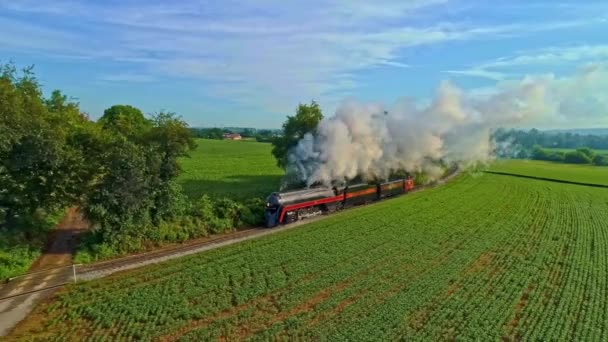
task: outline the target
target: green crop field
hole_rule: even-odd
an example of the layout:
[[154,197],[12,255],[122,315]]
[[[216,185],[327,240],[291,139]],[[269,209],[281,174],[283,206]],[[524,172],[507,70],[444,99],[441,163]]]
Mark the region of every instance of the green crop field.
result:
[[507,173],[526,176],[554,179],[562,181],[566,181],[604,185],[608,185],[608,167],[595,166],[589,165],[566,164],[542,161],[520,160],[500,160],[493,164],[489,170],[491,171]]
[[277,165],[271,154],[271,145],[266,143],[259,143],[251,141],[232,141],[197,139],[198,148],[191,152],[191,157],[180,160],[183,171],[178,180],[189,196],[195,198],[207,194],[211,196],[224,196],[242,199],[258,196],[265,196],[278,189],[283,172]]
[[440,340],[497,340],[501,338],[531,340],[600,341],[608,338],[608,189],[483,173],[472,176],[463,176],[438,188],[339,213],[327,218],[289,231],[95,281],[71,286],[59,292],[55,299],[40,306],[12,337],[45,340],[140,340],[191,341],[248,339],[255,340],[291,339],[296,340]]

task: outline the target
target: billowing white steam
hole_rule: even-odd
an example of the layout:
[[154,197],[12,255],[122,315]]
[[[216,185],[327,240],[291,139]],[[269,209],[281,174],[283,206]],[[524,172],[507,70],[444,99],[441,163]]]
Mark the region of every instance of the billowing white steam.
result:
[[490,136],[491,130],[500,127],[521,127],[534,126],[538,128],[589,127],[595,125],[608,125],[608,74],[603,67],[593,66],[581,70],[576,76],[560,79],[551,75],[533,78],[529,77],[517,82],[500,83],[490,94],[467,94],[449,82],[441,82],[431,103],[422,107],[404,99],[388,109],[381,105],[347,101],[340,105],[334,116],[323,120],[315,133],[306,135],[292,151],[289,157],[291,170],[310,185],[316,182],[328,183],[345,181],[360,176],[367,178],[387,178],[391,172],[398,170],[425,171],[433,176],[439,173],[436,161],[441,160],[448,163],[469,164],[491,160],[494,149]]

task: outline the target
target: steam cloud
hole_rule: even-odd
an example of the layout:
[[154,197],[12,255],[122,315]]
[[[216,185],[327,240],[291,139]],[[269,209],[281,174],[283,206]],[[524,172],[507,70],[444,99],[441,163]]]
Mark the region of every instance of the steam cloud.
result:
[[495,147],[490,137],[492,129],[501,127],[574,128],[608,125],[608,74],[603,66],[595,65],[586,67],[571,77],[557,78],[552,75],[525,78],[516,82],[504,82],[486,93],[466,93],[446,80],[438,86],[434,99],[428,105],[418,106],[413,101],[405,99],[388,108],[380,104],[368,104],[350,100],[340,105],[333,117],[324,119],[319,125],[315,134],[307,134],[289,154],[290,172],[310,185],[319,182],[327,184],[346,181],[356,177],[385,179],[396,170],[425,171],[432,177],[438,177],[440,172],[436,161],[442,160],[450,164],[468,165],[492,160]]

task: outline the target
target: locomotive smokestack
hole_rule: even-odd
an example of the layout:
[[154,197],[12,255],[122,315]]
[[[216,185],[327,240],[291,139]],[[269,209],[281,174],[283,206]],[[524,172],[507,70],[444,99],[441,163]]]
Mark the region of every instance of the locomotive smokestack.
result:
[[290,171],[309,184],[318,182],[329,183],[349,180],[359,176],[366,178],[386,178],[390,173],[398,170],[423,171],[432,179],[441,176],[442,170],[438,162],[466,165],[490,161],[493,157],[494,145],[490,138],[492,129],[500,127],[527,127],[550,128],[584,126],[603,124],[608,126],[608,101],[600,96],[602,87],[608,80],[608,74],[604,68],[596,66],[582,70],[577,75],[567,78],[557,78],[552,75],[499,84],[495,90],[484,95],[464,92],[449,82],[441,82],[433,100],[427,106],[420,106],[410,101],[402,100],[389,108],[382,105],[347,101],[340,105],[334,116],[323,120],[319,125],[314,135],[307,134],[290,153]]

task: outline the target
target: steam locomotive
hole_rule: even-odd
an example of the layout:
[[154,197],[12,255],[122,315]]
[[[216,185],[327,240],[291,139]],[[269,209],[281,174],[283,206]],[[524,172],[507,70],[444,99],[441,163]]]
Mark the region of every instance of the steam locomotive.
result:
[[342,209],[364,204],[385,198],[400,195],[411,191],[414,187],[414,180],[409,176],[402,179],[383,183],[350,185],[340,189],[336,187],[318,187],[301,190],[271,194],[267,199],[265,213],[265,223],[268,228],[274,227],[280,224],[286,224],[310,217],[333,212]]

